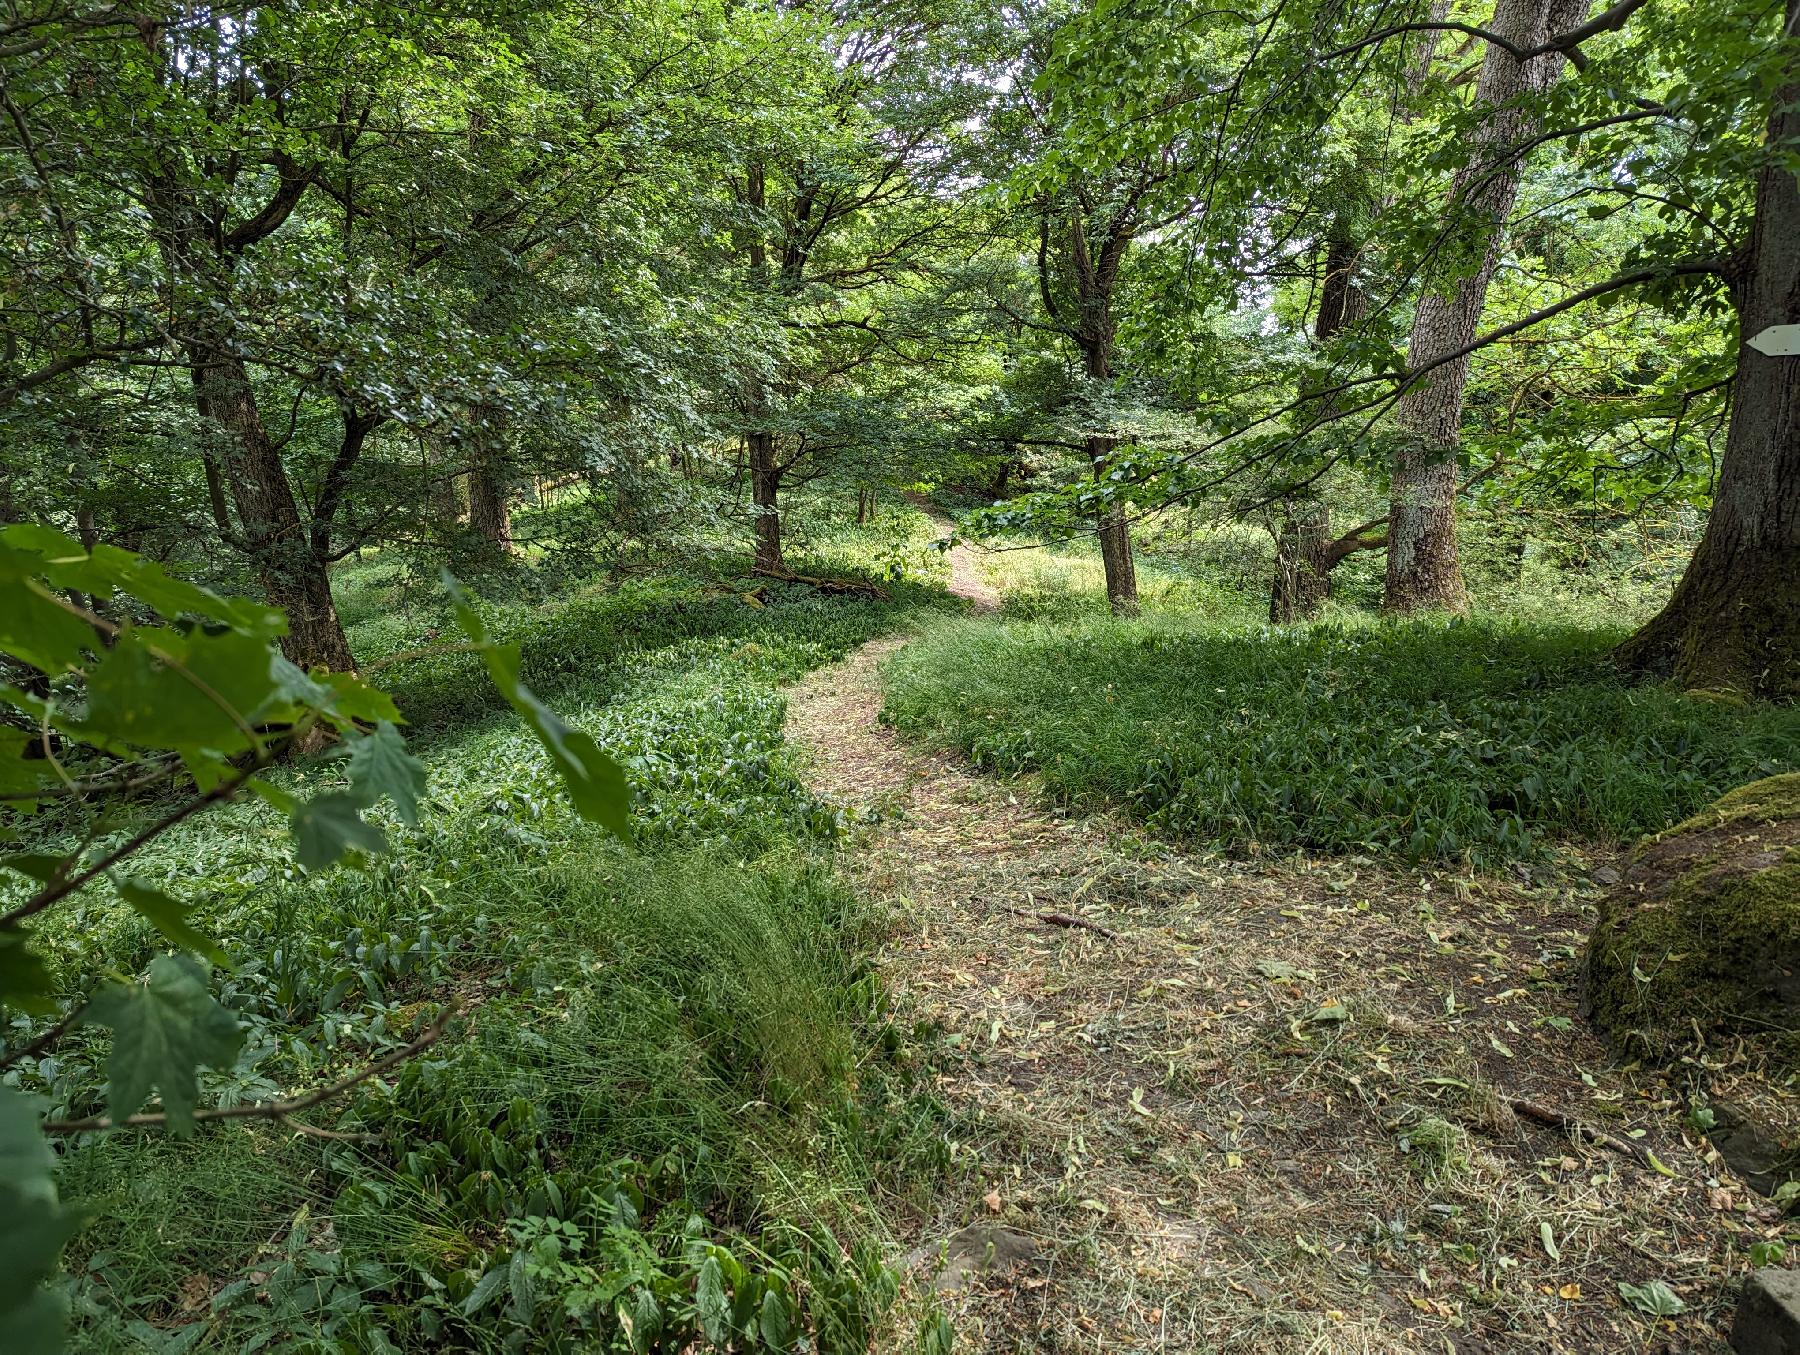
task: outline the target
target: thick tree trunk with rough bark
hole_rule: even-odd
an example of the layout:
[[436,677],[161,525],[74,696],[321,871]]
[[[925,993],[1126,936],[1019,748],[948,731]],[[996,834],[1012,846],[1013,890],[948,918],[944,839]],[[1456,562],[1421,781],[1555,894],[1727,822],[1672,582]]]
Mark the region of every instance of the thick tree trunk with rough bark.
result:
[[198,412],[217,429],[216,449],[208,455],[224,488],[229,490],[243,544],[262,583],[268,602],[287,612],[289,630],[282,643],[284,653],[299,666],[353,671],[355,663],[335,609],[325,558],[312,548],[311,534],[303,524],[279,451],[264,426],[245,364],[219,341],[192,344],[188,353]]
[[1269,615],[1272,623],[1285,624],[1315,617],[1330,595],[1330,570],[1337,561],[1331,556],[1330,513],[1328,505],[1320,499],[1288,499],[1284,505],[1284,520],[1276,542],[1276,560]]
[[[1767,137],[1773,153],[1759,173],[1752,238],[1734,279],[1741,342],[1726,446],[1706,531],[1667,607],[1621,646],[1615,656],[1626,667],[1673,677],[1688,688],[1730,690],[1773,699],[1800,700],[1800,356],[1768,357],[1747,344],[1771,325],[1800,325],[1800,181],[1778,154],[1791,156],[1800,145],[1800,65],[1797,60],[1791,82],[1779,91]],[[1800,27],[1800,0],[1789,0],[1787,31]]]
[[754,432],[748,435],[748,458],[751,479],[755,542],[754,562],[757,569],[784,571],[779,495],[782,471],[777,455],[775,434],[767,432]]
[[483,459],[472,466],[468,476],[469,526],[476,535],[499,550],[510,551],[512,542],[509,495],[503,478],[496,463]]
[[481,405],[472,409],[470,425],[477,440],[468,477],[468,523],[472,532],[497,551],[509,555],[512,550],[511,498],[513,485],[508,463],[506,414],[493,406]]
[[[1535,121],[1516,101],[1547,88],[1556,79],[1565,58],[1557,52],[1522,62],[1503,49],[1490,44],[1485,54],[1475,96],[1478,105],[1492,111],[1475,133],[1469,162],[1453,178],[1446,215],[1447,235],[1453,246],[1424,281],[1409,347],[1408,366],[1417,369],[1465,346],[1474,338],[1503,243],[1503,226],[1517,198],[1523,156],[1511,152],[1528,138]],[[1400,612],[1430,609],[1466,610],[1468,600],[1458,561],[1455,525],[1459,448],[1469,357],[1442,363],[1402,396],[1397,409],[1399,440],[1392,467],[1385,607]],[[1490,28],[1526,49],[1580,23],[1591,0],[1498,0]]]

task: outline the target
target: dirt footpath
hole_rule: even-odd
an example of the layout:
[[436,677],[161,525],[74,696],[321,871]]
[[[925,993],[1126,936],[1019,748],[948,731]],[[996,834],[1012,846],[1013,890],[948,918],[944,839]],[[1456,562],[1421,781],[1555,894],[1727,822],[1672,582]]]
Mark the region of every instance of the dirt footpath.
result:
[[[1112,818],[1069,818],[1044,807],[1030,785],[994,782],[953,757],[903,744],[880,723],[879,661],[904,641],[881,639],[792,690],[788,733],[815,790],[869,824],[847,857],[864,888],[897,911],[883,966],[904,1017],[940,1028],[936,1091],[950,1111],[958,1183],[914,1229],[909,1287],[940,1290],[964,1351],[1717,1351],[1749,1244],[1781,1233],[1777,1212],[1735,1180],[1688,1121],[1688,1102],[1662,1078],[1620,1067],[1586,1031],[1576,1010],[1577,953],[1591,914],[1587,896],[1568,881],[1405,873],[1356,858],[1247,863],[1176,852]],[[991,606],[977,557],[952,555],[953,578]],[[1731,1075],[1722,1067],[1690,1070],[1711,1091]]]

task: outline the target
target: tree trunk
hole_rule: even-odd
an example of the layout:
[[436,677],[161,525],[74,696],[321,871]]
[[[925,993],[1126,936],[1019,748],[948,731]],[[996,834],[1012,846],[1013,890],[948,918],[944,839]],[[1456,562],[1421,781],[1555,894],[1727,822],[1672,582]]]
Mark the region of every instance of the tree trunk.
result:
[[[1789,67],[1790,81],[1777,94],[1768,132],[1769,155],[1759,173],[1751,238],[1732,289],[1739,311],[1740,344],[1727,442],[1706,531],[1666,608],[1615,651],[1624,667],[1673,677],[1687,688],[1731,690],[1782,701],[1800,698],[1800,357],[1767,357],[1746,344],[1769,326],[1800,324],[1800,184],[1785,159],[1800,142],[1800,61]],[[1788,0],[1786,33],[1800,27],[1800,0]]]
[[259,576],[269,603],[287,612],[289,630],[281,645],[286,656],[302,668],[322,667],[342,672],[356,667],[335,609],[325,559],[313,550],[277,448],[267,434],[244,363],[221,343],[204,342],[189,346],[191,372],[199,414],[219,430],[217,464],[232,499],[245,548]]
[[777,459],[775,434],[767,432],[754,432],[748,435],[748,443],[754,513],[755,553],[755,568],[779,571],[784,570],[779,495],[782,471]]
[[1114,506],[1101,516],[1098,532],[1110,609],[1115,616],[1137,616],[1140,608],[1129,522],[1124,506]]
[[[1417,368],[1464,347],[1474,338],[1503,243],[1503,227],[1516,199],[1523,159],[1512,150],[1528,138],[1536,122],[1516,101],[1549,87],[1565,60],[1558,52],[1521,62],[1500,47],[1487,47],[1476,91],[1476,103],[1492,111],[1474,134],[1470,159],[1453,179],[1445,218],[1450,245],[1425,278],[1409,347],[1408,366]],[[1468,600],[1458,561],[1455,521],[1461,422],[1470,362],[1467,355],[1438,366],[1402,396],[1396,413],[1400,437],[1392,468],[1385,607],[1398,613],[1426,609],[1467,610]],[[1528,49],[1579,23],[1591,0],[1498,0],[1490,28]]]
[[1282,625],[1314,617],[1330,595],[1330,571],[1336,561],[1331,554],[1329,505],[1318,499],[1291,499],[1285,502],[1286,517],[1277,540],[1275,575],[1271,592],[1270,621]]
[[[1310,491],[1281,500],[1282,525],[1278,533],[1275,571],[1271,587],[1270,618],[1273,623],[1285,624],[1314,618],[1330,595],[1330,571],[1342,556],[1331,554],[1330,505]],[[1326,270],[1313,334],[1322,344],[1360,320],[1366,312],[1366,297],[1354,277],[1360,251],[1343,215],[1334,219],[1327,233]],[[1328,396],[1317,421],[1329,418],[1338,401]]]

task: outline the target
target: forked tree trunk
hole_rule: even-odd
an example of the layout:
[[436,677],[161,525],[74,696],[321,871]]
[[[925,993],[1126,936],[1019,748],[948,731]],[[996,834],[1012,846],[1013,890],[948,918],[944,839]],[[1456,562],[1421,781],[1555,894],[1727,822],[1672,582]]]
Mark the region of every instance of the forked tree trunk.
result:
[[355,663],[335,609],[326,562],[312,547],[279,453],[263,424],[245,364],[220,342],[196,342],[188,351],[198,413],[218,429],[217,471],[230,495],[247,551],[270,604],[286,611],[289,630],[281,645],[286,656],[301,668],[322,667],[338,671],[354,670]]
[[[1527,140],[1536,121],[1517,101],[1550,87],[1565,58],[1557,52],[1521,62],[1499,46],[1488,45],[1476,90],[1477,105],[1492,110],[1474,134],[1472,154],[1452,180],[1446,215],[1447,237],[1465,248],[1450,250],[1424,281],[1409,346],[1408,366],[1415,369],[1465,347],[1475,336],[1503,242],[1503,226],[1516,200],[1523,158],[1511,150]],[[1392,464],[1385,607],[1398,613],[1426,609],[1466,610],[1468,600],[1459,565],[1455,528],[1460,432],[1469,366],[1467,355],[1438,365],[1398,403],[1399,445]],[[1591,0],[1498,0],[1490,29],[1529,49],[1579,23]]]
[[[1282,499],[1282,524],[1277,534],[1275,573],[1271,584],[1270,619],[1276,625],[1315,618],[1330,595],[1330,572],[1339,557],[1331,555],[1330,506],[1311,490]],[[1342,216],[1333,221],[1327,238],[1326,271],[1313,335],[1323,343],[1361,319],[1366,310],[1366,298],[1354,279],[1359,250]],[[1329,417],[1336,401],[1327,401],[1321,417]]]
[[1286,624],[1315,617],[1330,595],[1330,570],[1337,561],[1331,556],[1330,515],[1328,504],[1318,499],[1290,499],[1284,502],[1284,520],[1277,539],[1275,573],[1271,591],[1270,620],[1275,624]]
[[755,542],[754,562],[757,569],[784,571],[779,495],[782,470],[778,461],[775,434],[767,432],[754,432],[748,435],[748,456],[751,479]]
[[[1772,325],[1800,325],[1800,185],[1787,159],[1800,147],[1800,57],[1789,65],[1790,80],[1777,94],[1768,132],[1770,155],[1759,173],[1750,243],[1733,282],[1741,338],[1726,446],[1707,529],[1667,607],[1621,646],[1615,656],[1622,666],[1674,678],[1688,688],[1731,690],[1782,701],[1800,698],[1800,357],[1764,355],[1746,344]],[[1786,32],[1800,28],[1800,0],[1788,0]]]

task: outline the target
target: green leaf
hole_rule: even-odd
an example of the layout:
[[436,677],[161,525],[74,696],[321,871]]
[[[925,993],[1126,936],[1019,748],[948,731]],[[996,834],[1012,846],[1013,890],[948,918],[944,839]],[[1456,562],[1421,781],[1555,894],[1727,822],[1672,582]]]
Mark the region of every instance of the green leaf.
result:
[[299,805],[293,812],[290,822],[298,862],[310,870],[324,869],[354,849],[374,853],[385,850],[386,840],[380,829],[361,818],[362,804],[358,797],[342,792],[327,792]]
[[759,1317],[760,1334],[764,1343],[777,1350],[786,1350],[792,1347],[796,1333],[792,1308],[786,1297],[773,1287],[764,1292]]
[[28,944],[29,935],[21,926],[0,928],[0,1005],[35,1014],[47,1014],[56,1011],[51,977],[42,959]]
[[90,677],[88,715],[81,732],[145,748],[170,749],[204,747],[226,752],[246,751],[253,745],[243,726],[252,725],[281,694],[271,672],[275,652],[270,641],[233,631],[181,633],[159,628],[131,628],[123,633]]
[[507,1267],[495,1266],[483,1274],[462,1305],[463,1315],[472,1315],[490,1302],[498,1293],[507,1280]]
[[512,1302],[510,1306],[512,1315],[519,1323],[530,1324],[534,1312],[534,1293],[532,1281],[527,1268],[527,1255],[523,1249],[514,1253],[507,1269],[507,1279]]
[[0,1087],[0,1350],[28,1355],[60,1351],[67,1313],[65,1297],[40,1287],[54,1273],[62,1246],[83,1221],[83,1213],[60,1205],[54,1179],[54,1158],[40,1128],[42,1099]]
[[117,892],[137,913],[148,921],[169,941],[203,956],[222,966],[230,966],[229,958],[215,942],[192,927],[186,919],[192,907],[153,887],[127,877],[113,877],[112,881]]
[[1644,1313],[1659,1317],[1673,1316],[1685,1311],[1686,1303],[1660,1279],[1654,1279],[1641,1286],[1621,1281],[1618,1285],[1618,1291],[1631,1305]]
[[113,1046],[107,1062],[109,1113],[117,1123],[140,1109],[153,1087],[159,1088],[169,1128],[180,1135],[191,1131],[198,1097],[196,1067],[230,1068],[244,1035],[235,1017],[212,998],[203,969],[187,957],[160,956],[150,964],[146,984],[110,984],[93,997],[85,1020],[112,1028]]
[[40,1128],[45,1103],[42,1098],[0,1086],[0,1180],[26,1196],[56,1198],[54,1176],[55,1158]]
[[696,1311],[703,1334],[716,1346],[724,1347],[730,1335],[730,1308],[724,1289],[721,1267],[716,1257],[709,1255],[703,1263],[698,1274],[696,1289]]
[[591,736],[571,726],[546,706],[518,678],[520,655],[516,647],[490,647],[482,653],[492,680],[547,751],[573,806],[583,819],[597,823],[622,839],[629,839],[629,787],[620,766],[599,748]]
[[356,793],[366,806],[385,796],[393,802],[402,820],[410,826],[418,823],[418,799],[425,791],[426,773],[425,766],[408,752],[403,737],[390,721],[379,722],[374,733],[353,739],[349,745],[348,776]]
[[344,718],[369,723],[385,720],[398,724],[405,722],[390,696],[351,673],[333,672],[321,675],[320,680],[329,692],[328,710]]
[[37,560],[0,545],[0,590],[4,590],[7,605],[0,609],[0,651],[50,674],[82,666],[84,649],[99,647],[94,629],[74,613],[27,585],[37,571]]
[[587,821],[596,822],[622,839],[629,839],[630,790],[622,769],[585,733],[570,726],[544,704],[519,680],[520,654],[517,647],[491,644],[485,625],[454,578],[446,571],[443,576],[459,626],[473,643],[478,646],[492,681],[505,699],[523,719],[546,749],[578,814]]
[[28,853],[9,856],[0,860],[0,867],[23,875],[41,885],[46,885],[56,878],[64,865],[70,861],[69,857],[56,855]]

